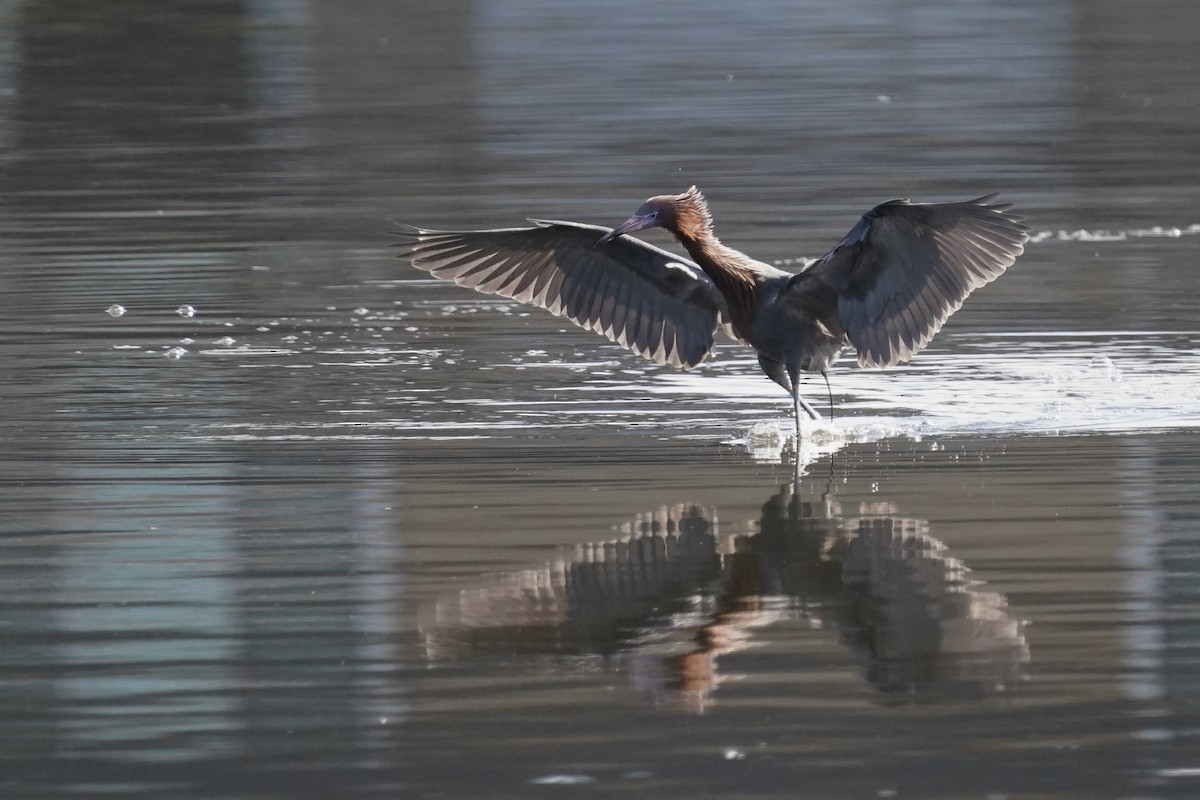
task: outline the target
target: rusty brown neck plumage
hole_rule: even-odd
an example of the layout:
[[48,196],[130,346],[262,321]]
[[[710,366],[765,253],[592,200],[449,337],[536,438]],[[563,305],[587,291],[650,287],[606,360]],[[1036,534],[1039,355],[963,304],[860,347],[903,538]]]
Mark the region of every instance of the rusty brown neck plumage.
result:
[[683,201],[676,206],[674,224],[667,228],[694,260],[712,279],[726,299],[735,329],[739,332],[748,328],[757,308],[757,288],[762,275],[755,262],[743,253],[723,245],[713,232],[711,218],[702,197],[690,193],[682,197]]

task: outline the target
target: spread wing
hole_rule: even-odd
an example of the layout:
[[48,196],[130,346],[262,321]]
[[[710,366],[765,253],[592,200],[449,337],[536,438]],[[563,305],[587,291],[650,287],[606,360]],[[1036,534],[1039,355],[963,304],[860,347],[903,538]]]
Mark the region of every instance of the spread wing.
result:
[[915,204],[900,199],[881,204],[865,214],[837,246],[795,278],[789,288],[810,285],[813,277],[837,293],[837,313],[842,327],[858,354],[859,365],[885,367],[907,360],[923,349],[971,292],[999,277],[1023,251],[1029,230],[1010,211],[1013,205],[996,202],[996,194],[957,203]]
[[695,263],[628,236],[596,245],[609,228],[567,222],[532,220],[534,227],[469,231],[436,231],[404,226],[396,233],[413,266],[434,276],[478,291],[537,306],[605,337],[657,363],[689,369],[704,360],[712,348],[716,328],[728,317],[724,299],[709,277]]

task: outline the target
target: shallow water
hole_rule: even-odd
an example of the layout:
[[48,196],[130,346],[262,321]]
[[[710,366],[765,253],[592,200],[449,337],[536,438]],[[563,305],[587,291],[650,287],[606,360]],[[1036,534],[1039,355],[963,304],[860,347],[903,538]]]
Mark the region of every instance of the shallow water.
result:
[[[1194,4],[1167,1],[1148,14],[1117,4],[759,4],[750,9],[703,2],[688,12],[629,4],[214,4],[136,3],[82,10],[51,3],[0,4],[0,355],[9,369],[0,390],[0,665],[5,797],[528,797],[533,796],[760,797],[1193,798],[1200,792],[1200,529],[1200,302],[1196,299],[1198,139]],[[1000,191],[1026,212],[1035,236],[1016,268],[973,297],[914,363],[883,373],[840,365],[831,372],[834,420],[807,426],[797,453],[785,394],[761,375],[750,352],[730,343],[690,374],[654,366],[540,312],[431,281],[395,262],[387,237],[390,218],[439,227],[513,224],[527,216],[618,222],[647,194],[703,186],[726,242],[787,266],[821,253],[871,204],[897,194],[935,200]],[[812,379],[806,397],[824,410],[827,389]]]

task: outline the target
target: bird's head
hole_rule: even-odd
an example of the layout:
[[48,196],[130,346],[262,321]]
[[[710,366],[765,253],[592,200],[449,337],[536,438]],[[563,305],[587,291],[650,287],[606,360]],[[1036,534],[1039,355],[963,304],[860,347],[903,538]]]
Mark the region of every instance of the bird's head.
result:
[[652,227],[663,227],[679,237],[697,238],[711,231],[711,220],[705,199],[697,187],[692,186],[685,193],[674,195],[661,195],[649,198],[634,213],[629,219],[600,239],[596,244],[603,244],[621,235]]

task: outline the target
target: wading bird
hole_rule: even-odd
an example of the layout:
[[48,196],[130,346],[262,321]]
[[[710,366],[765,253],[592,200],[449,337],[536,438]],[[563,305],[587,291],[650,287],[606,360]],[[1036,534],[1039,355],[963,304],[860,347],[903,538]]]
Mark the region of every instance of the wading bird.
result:
[[[571,222],[530,219],[533,227],[464,231],[438,231],[404,226],[397,233],[414,267],[463,286],[541,307],[650,359],[685,369],[696,366],[710,354],[718,327],[756,350],[762,371],[791,394],[798,439],[801,408],[814,419],[822,418],[799,394],[801,372],[825,373],[845,349],[855,350],[860,366],[889,367],[908,360],[921,351],[971,292],[995,279],[1022,254],[1029,230],[993,195],[959,203],[884,202],[865,214],[830,252],[795,274],[758,261],[718,241],[704,195],[694,186],[682,194],[651,197],[616,229]],[[650,227],[666,228],[691,256],[691,261],[626,234]]]

